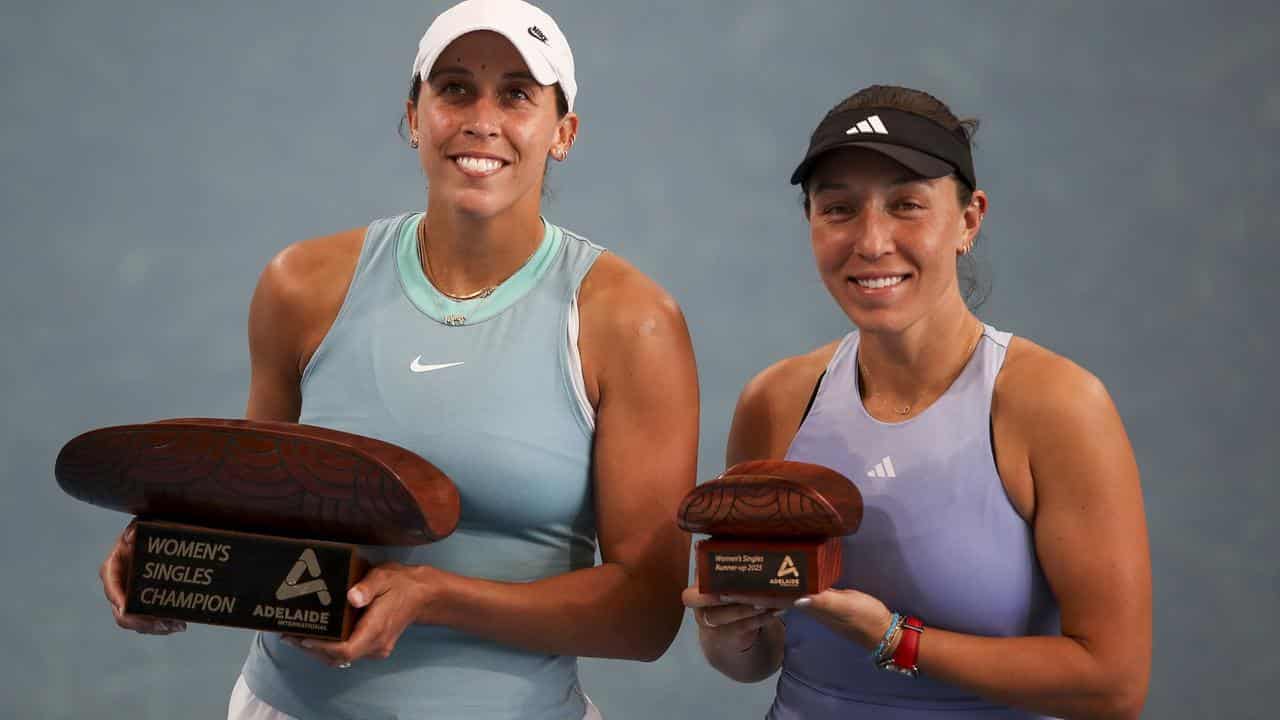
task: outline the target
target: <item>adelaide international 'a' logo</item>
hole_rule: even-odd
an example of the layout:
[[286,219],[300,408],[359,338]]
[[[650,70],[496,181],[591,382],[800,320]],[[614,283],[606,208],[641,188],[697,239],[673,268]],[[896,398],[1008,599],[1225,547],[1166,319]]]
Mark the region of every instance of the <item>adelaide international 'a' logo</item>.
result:
[[799,571],[790,555],[784,557],[776,576],[780,578],[790,576],[799,577]]
[[[326,584],[322,578],[318,559],[313,549],[307,548],[302,553],[287,576],[276,591],[276,599],[282,601],[310,594],[317,594],[322,606],[329,606],[332,599]],[[299,581],[305,573],[312,579],[299,585]]]

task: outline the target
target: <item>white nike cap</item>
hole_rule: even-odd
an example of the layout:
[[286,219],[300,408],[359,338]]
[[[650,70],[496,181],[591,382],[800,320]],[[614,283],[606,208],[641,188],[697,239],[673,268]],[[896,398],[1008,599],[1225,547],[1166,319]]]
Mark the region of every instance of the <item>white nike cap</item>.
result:
[[440,53],[457,38],[470,32],[485,30],[499,33],[511,42],[522,56],[535,80],[542,85],[560,84],[570,111],[573,107],[577,88],[574,71],[574,59],[568,43],[554,19],[538,7],[522,0],[465,0],[437,16],[421,39],[413,67],[413,76],[421,78],[425,82]]

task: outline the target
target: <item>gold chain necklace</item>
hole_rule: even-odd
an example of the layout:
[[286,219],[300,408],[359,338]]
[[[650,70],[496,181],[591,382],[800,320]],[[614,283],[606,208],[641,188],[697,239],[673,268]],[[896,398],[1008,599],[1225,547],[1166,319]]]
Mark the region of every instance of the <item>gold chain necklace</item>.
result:
[[[980,319],[977,324],[977,333],[968,347],[965,353],[965,362],[966,364],[974,351],[978,342],[984,334],[984,327]],[[871,375],[864,364],[860,352],[857,359],[857,364],[863,375],[863,382],[862,386],[865,391],[868,382],[871,379]],[[917,401],[899,407],[890,406],[891,411],[900,416],[904,416],[909,415],[913,406]],[[867,391],[867,399],[869,400],[876,396]]]
[[488,286],[474,292],[464,295],[454,295],[443,290],[436,281],[432,272],[425,243],[425,224],[420,221],[417,234],[417,245],[427,280],[435,289],[447,298],[456,302],[478,301],[467,310],[467,314],[456,312],[447,314],[444,318],[444,323],[451,326],[460,326],[465,324],[468,315],[476,313],[494,293],[499,286],[522,268],[530,261],[540,248],[543,243],[539,242],[521,264],[510,274],[497,284]]
[[419,253],[422,258],[425,275],[430,283],[436,290],[449,299],[459,302],[486,298],[496,290],[497,285],[488,286],[474,292],[463,295],[455,295],[445,291],[435,279],[430,264],[425,242],[425,223],[420,221],[417,234],[417,240]]

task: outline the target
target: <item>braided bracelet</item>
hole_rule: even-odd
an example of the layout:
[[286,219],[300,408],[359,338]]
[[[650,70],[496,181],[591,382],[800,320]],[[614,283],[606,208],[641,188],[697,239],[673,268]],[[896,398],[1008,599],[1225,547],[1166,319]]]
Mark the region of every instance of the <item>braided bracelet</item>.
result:
[[871,653],[870,658],[873,663],[878,666],[882,658],[883,653],[889,648],[891,639],[898,630],[906,617],[894,611],[892,614],[889,626],[879,643]]

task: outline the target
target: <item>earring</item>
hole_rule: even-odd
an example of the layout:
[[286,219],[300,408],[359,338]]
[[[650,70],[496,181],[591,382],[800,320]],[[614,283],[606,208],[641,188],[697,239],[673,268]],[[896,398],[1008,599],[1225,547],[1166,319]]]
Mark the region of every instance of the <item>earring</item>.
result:
[[971,240],[965,243],[959,250],[959,255],[964,256],[970,253],[973,247],[973,241]]
[[416,135],[412,136],[409,145],[414,149],[418,149],[420,144],[419,138]]
[[552,156],[559,161],[563,161],[567,156],[567,152],[562,148],[557,148],[552,152]]

